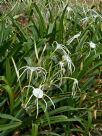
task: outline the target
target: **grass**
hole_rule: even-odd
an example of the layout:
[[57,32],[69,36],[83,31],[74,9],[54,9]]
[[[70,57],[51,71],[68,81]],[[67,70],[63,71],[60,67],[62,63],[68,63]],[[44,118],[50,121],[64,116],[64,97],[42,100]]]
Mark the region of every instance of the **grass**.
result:
[[20,1],[15,2],[13,1],[6,2],[2,1],[1,5],[7,9],[0,10],[0,78],[0,136],[14,136],[17,134],[21,136],[26,136],[30,135],[35,136],[73,136],[71,135],[80,136],[92,136],[97,135],[101,136],[102,132],[102,94],[102,41],[101,37],[102,33],[102,15],[100,10],[98,9],[91,8],[85,5],[81,6],[77,2],[74,6],[71,2],[56,0],[58,1],[46,0],[33,2],[32,0],[26,0],[22,2]]

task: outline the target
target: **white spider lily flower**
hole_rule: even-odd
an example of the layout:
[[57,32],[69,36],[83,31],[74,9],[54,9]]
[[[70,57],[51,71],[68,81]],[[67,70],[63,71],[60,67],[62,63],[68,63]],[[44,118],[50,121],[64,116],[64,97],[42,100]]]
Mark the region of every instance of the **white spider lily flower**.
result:
[[86,58],[89,57],[91,50],[95,50],[94,51],[96,55],[96,44],[93,42],[91,41],[87,44],[89,44],[90,49],[88,54]]
[[78,85],[78,80],[76,78],[68,77],[61,77],[64,79],[69,79],[75,81],[73,82],[72,91],[72,96],[75,96],[77,90],[81,91],[80,90],[80,89]]
[[95,49],[96,48],[96,44],[91,41],[90,43],[89,41],[89,44],[90,48]]
[[60,61],[59,64],[61,71],[61,75],[63,75],[65,73],[66,69],[64,67],[64,62],[62,61]]
[[18,81],[24,73],[27,72],[27,79],[29,75],[29,84],[30,84],[32,77],[33,72],[36,72],[37,76],[37,78],[39,73],[43,73],[44,77],[44,82],[46,79],[46,73],[47,73],[45,69],[41,67],[32,67],[28,66],[24,66],[19,69],[19,74],[22,69],[23,71],[19,76]]
[[[58,50],[59,50],[63,51],[61,53],[64,55],[62,57],[65,62],[67,62],[69,69],[71,72],[72,74],[72,67],[71,67],[72,65],[75,69],[73,62],[72,64],[72,61],[69,55],[70,54],[71,54],[69,50],[68,50],[66,46],[63,45],[58,43],[55,41],[56,45],[57,45],[55,51],[54,52]],[[61,69],[63,65],[64,67],[64,62],[60,61],[59,64],[61,67]]]
[[61,68],[62,70],[64,67],[64,63],[65,62],[61,61],[60,60],[59,65]]
[[78,80],[74,78],[73,80],[74,80],[72,88],[72,96],[75,96],[77,88],[79,91]]
[[73,71],[75,71],[75,67],[69,55],[66,54],[62,56],[63,60],[68,63],[67,64],[67,65],[69,69],[71,74],[72,74]]
[[[57,51],[57,50],[61,50],[61,53],[63,61],[60,61],[59,64],[61,68],[62,71],[62,66],[65,65],[63,64],[67,62],[67,65],[69,69],[71,74],[73,73],[71,72],[75,70],[75,67],[69,55],[71,54],[69,50],[68,50],[66,46],[63,45],[58,43],[55,41],[54,44],[55,42],[57,46],[56,47],[56,48],[52,54],[53,56],[53,53]],[[72,67],[73,67],[73,68],[72,69]]]
[[58,50],[62,50],[64,54],[67,53],[67,54],[71,54],[69,50],[68,51],[67,47],[62,44],[60,44],[55,41],[54,43],[56,43],[56,48],[54,52]]
[[81,34],[81,32],[78,33],[71,38],[67,41],[67,44],[70,45],[74,40],[79,38]]
[[36,88],[32,87],[34,86],[29,85],[27,87],[26,85],[23,89],[23,92],[25,88],[29,88],[27,89],[32,88],[32,93],[24,107],[26,109],[28,104],[31,100],[33,96],[36,97],[37,113],[36,116],[37,119],[38,115],[38,101],[39,99],[43,99],[43,100],[45,104],[45,108],[44,112],[46,112],[47,108],[47,103],[45,99],[44,98],[45,95],[51,102],[55,110],[55,106],[54,103],[50,97],[44,93],[42,89],[40,88],[42,87]]
[[68,13],[74,10],[72,8],[68,6],[66,10],[67,10]]

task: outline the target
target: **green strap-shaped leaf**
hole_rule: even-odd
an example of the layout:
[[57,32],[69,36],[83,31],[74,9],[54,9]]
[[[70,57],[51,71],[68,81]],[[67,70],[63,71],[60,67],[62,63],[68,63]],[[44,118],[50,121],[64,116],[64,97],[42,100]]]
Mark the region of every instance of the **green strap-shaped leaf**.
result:
[[[80,121],[82,120],[78,118],[68,118],[67,116],[61,115],[57,115],[59,116],[54,116],[50,117],[50,124],[52,124],[64,122],[72,122],[77,121],[81,123],[82,124],[84,124]],[[46,118],[39,118],[41,119],[37,120],[37,124],[43,124],[43,126],[47,126],[48,124],[48,122]]]
[[46,30],[46,25],[44,24],[46,24],[43,17],[39,8],[35,3],[34,6],[39,16],[39,26],[41,31],[39,32],[41,32],[41,36],[43,36],[43,35]]
[[62,136],[54,132],[50,132],[46,130],[47,131],[42,131],[40,134],[48,136]]
[[20,120],[8,114],[6,114],[0,113],[0,118],[7,119],[15,121],[20,121]]
[[63,39],[64,29],[64,27],[63,23],[66,10],[68,6],[67,4],[65,8],[66,9],[64,9],[60,20],[59,29],[59,41],[61,41],[62,43]]
[[32,122],[32,136],[37,136],[38,134],[38,125],[37,124],[33,124]]
[[11,70],[10,61],[8,57],[6,60],[6,75],[7,79],[9,82],[10,84],[11,80]]
[[4,114],[0,113],[0,118],[7,119],[7,120],[11,120],[11,122],[7,124],[4,124],[0,125],[0,131],[2,131],[13,128],[18,127],[20,125],[21,125],[22,122],[20,122],[22,121],[10,115],[6,114]]
[[15,122],[8,124],[0,125],[0,131],[2,131],[10,129],[17,127],[21,125],[21,122]]
[[59,108],[56,108],[56,109],[49,112],[49,115],[53,115],[61,113],[68,111],[79,111],[86,110],[86,108],[76,108],[69,106],[63,106]]
[[13,108],[14,100],[12,88],[8,85],[2,84],[1,86],[0,84],[0,88],[4,89],[7,93],[8,93],[10,102],[10,111],[12,114]]

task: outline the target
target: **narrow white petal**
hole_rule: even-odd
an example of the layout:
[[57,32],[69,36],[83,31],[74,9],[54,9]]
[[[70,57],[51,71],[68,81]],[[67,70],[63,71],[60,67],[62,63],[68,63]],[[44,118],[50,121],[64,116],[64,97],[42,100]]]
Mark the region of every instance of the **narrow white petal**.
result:
[[53,101],[52,100],[48,95],[44,94],[48,99],[49,97],[49,99],[51,102],[55,110],[55,105]]
[[46,106],[44,112],[46,112],[47,108],[47,103],[45,99],[43,98],[42,98],[45,103]]

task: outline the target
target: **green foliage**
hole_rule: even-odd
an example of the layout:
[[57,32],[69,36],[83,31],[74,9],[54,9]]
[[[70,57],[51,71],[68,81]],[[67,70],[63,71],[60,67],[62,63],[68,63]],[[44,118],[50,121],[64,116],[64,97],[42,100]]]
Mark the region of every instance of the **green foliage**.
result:
[[[101,13],[86,6],[74,5],[65,1],[56,0],[58,1],[46,0],[33,2],[32,0],[24,0],[22,3],[20,0],[16,2],[11,0],[12,1],[6,2],[0,1],[0,7],[5,6],[4,10],[0,10],[0,135],[3,136],[13,135],[18,129],[21,136],[25,135],[40,136],[46,135],[47,136],[56,136],[81,135],[86,136],[95,134],[97,135],[101,135],[102,120],[101,105],[102,94],[101,90],[102,86],[102,42],[101,38],[102,32],[102,17]],[[40,89],[37,98],[34,89]],[[43,94],[40,96],[41,90]]]

